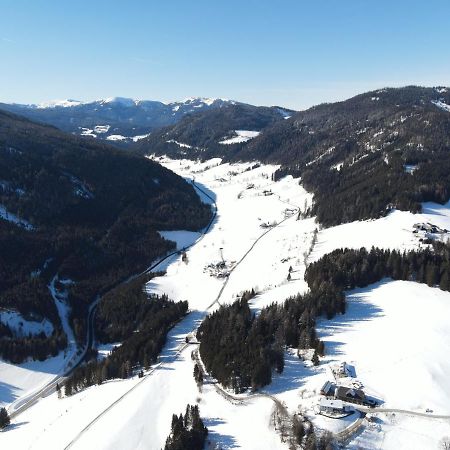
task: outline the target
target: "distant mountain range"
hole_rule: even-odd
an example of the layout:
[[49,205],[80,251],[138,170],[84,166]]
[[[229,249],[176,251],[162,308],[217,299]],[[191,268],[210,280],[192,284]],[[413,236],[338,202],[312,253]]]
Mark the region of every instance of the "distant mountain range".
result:
[[226,161],[260,161],[281,165],[274,177],[280,177],[289,174],[301,176],[303,185],[316,195],[312,212],[322,224],[329,225],[381,216],[394,208],[419,211],[421,202],[428,201],[446,202],[450,196],[450,91],[445,87],[424,87],[410,86],[402,88],[386,88],[362,94],[341,102],[323,104],[298,112],[276,107],[259,107],[238,102],[216,99],[190,99],[183,102],[168,104],[117,98],[83,104],[70,100],[64,102],[30,106],[16,105],[3,105],[8,109],[77,134],[115,141],[142,155],[166,155],[176,158],[205,159],[219,157]]
[[126,143],[138,140],[155,129],[176,123],[188,114],[219,108],[237,103],[231,100],[202,98],[189,98],[183,101],[165,104],[159,101],[136,100],[120,97],[116,97],[90,102],[82,102],[75,100],[66,100],[27,105],[21,104],[10,104],[0,103],[0,109],[24,116],[34,121],[52,125],[66,132],[111,141],[117,143]]

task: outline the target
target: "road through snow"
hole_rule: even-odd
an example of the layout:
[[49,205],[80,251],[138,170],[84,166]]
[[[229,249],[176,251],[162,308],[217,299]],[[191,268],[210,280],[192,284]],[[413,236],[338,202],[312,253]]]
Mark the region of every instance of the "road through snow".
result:
[[[177,349],[173,357],[167,361],[158,363],[145,374],[144,378],[112,403],[75,436],[75,437],[65,448],[65,450],[71,449],[83,435],[89,430],[113,408],[119,404],[122,400],[136,389],[158,370],[162,369],[167,364],[176,360],[179,356],[190,344],[185,342]],[[288,220],[295,220],[295,215],[284,219],[274,226],[263,232],[251,245],[248,249],[236,263],[229,272],[229,276],[225,278],[223,283],[215,299],[209,305],[206,309],[205,313],[213,308],[216,304],[220,304],[220,299],[233,273],[261,240],[269,233]],[[279,400],[271,394],[259,393],[251,396],[255,398],[260,397],[267,398],[274,402],[276,406],[285,416],[289,417],[287,410]],[[242,399],[234,396],[221,389],[222,394],[227,398],[231,400]],[[198,187],[196,183],[192,181],[193,185],[214,202],[214,201],[205,191]],[[197,327],[189,332],[186,336],[194,337],[196,333]],[[215,209],[215,216],[218,211],[217,205],[214,203]],[[208,231],[212,223],[212,221],[202,236]],[[157,269],[158,264],[147,271]],[[300,208],[296,206],[296,214]],[[198,245],[199,240],[194,244]],[[179,250],[176,254],[180,254]]]

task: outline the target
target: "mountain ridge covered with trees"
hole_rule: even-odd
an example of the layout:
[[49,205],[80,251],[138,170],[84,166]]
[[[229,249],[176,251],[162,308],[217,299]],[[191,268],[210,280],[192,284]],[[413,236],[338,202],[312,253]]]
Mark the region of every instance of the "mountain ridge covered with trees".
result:
[[[445,203],[450,197],[450,90],[442,87],[432,88],[410,86],[402,88],[386,88],[362,94],[341,102],[322,104],[293,114],[290,118],[267,125],[257,137],[232,146],[212,145],[204,151],[205,141],[201,132],[189,134],[189,126],[179,131],[183,122],[136,144],[136,151],[149,154],[166,154],[172,157],[200,159],[219,157],[226,161],[257,161],[282,165],[273,178],[278,179],[288,174],[301,176],[303,186],[314,194],[314,205],[310,213],[317,216],[319,222],[326,226],[384,216],[393,208],[415,212],[421,211],[421,202],[430,201]],[[223,116],[215,118],[212,112],[205,112],[203,120],[211,129],[220,128]],[[188,148],[166,143],[173,134],[192,147]]]
[[64,290],[71,313],[70,321],[78,340],[85,340],[87,310],[94,298],[134,274],[143,271],[152,261],[174,249],[175,244],[162,238],[157,231],[178,229],[197,230],[206,226],[212,216],[210,207],[202,203],[194,189],[180,177],[146,158],[126,153],[104,144],[63,133],[53,127],[40,125],[18,116],[0,110],[0,204],[4,211],[0,220],[0,308],[18,311],[26,319],[39,321],[46,317],[53,325],[54,331],[51,336],[18,337],[7,325],[0,328],[0,355],[18,363],[29,357],[44,359],[65,347],[65,338],[54,302],[47,287],[56,273],[60,280],[71,280],[67,284],[57,283],[58,287]]

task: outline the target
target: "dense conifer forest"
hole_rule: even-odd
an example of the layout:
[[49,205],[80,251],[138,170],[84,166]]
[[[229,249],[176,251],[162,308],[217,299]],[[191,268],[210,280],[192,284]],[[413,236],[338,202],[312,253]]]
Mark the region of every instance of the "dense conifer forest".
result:
[[304,277],[311,290],[307,293],[289,298],[284,303],[274,304],[262,309],[259,315],[252,314],[248,302],[251,297],[247,292],[242,298],[231,305],[222,306],[206,318],[199,328],[197,336],[200,341],[200,354],[208,372],[226,387],[238,393],[250,388],[257,389],[271,383],[273,370],[282,373],[284,366],[284,351],[285,347],[296,348],[300,351],[306,349],[314,349],[313,363],[318,365],[320,356],[326,352],[325,344],[317,338],[315,328],[315,319],[320,316],[330,319],[339,313],[345,313],[345,291],[359,287],[363,287],[388,277],[397,280],[409,280],[450,291],[450,246],[436,242],[433,247],[420,251],[403,252],[373,248],[369,250],[362,248],[358,250],[346,249],[335,250],[308,266]]
[[[213,157],[219,157],[226,161],[259,161],[281,165],[274,175],[275,180],[289,174],[302,177],[301,183],[316,196],[312,211],[322,225],[330,226],[341,223],[384,216],[393,208],[415,212],[420,211],[422,202],[429,201],[444,203],[450,199],[450,114],[439,103],[450,104],[450,90],[410,86],[405,88],[383,89],[362,94],[342,102],[322,104],[294,114],[286,120],[261,121],[259,127],[252,128],[248,113],[238,107],[205,112],[192,118],[187,117],[177,125],[167,128],[136,144],[135,150],[141,153],[169,154],[174,157],[207,159]],[[246,142],[226,146],[217,144],[223,137],[229,122],[232,129],[257,129],[262,131],[259,136]],[[188,144],[191,148],[181,147],[172,140]],[[406,166],[414,167],[413,171],[406,170]]]
[[326,314],[331,317],[338,312],[343,312],[344,300],[342,295],[325,287],[304,296],[298,295],[288,299],[283,304],[273,304],[263,309],[258,316],[251,312],[248,302],[251,297],[245,294],[231,305],[224,306],[207,317],[199,327],[197,336],[200,341],[200,354],[208,372],[222,383],[225,387],[233,389],[237,394],[249,388],[255,390],[271,383],[273,369],[280,374],[284,368],[284,349],[289,346],[300,350],[314,348],[321,355],[324,351],[323,343],[317,339],[315,329],[315,317],[320,314]]
[[172,302],[165,296],[160,297],[147,295],[144,290],[145,284],[152,275],[144,275],[121,285],[111,291],[101,299],[98,308],[96,320],[97,338],[104,343],[121,342],[121,345],[114,349],[105,359],[99,360],[93,358],[88,364],[78,367],[65,382],[65,395],[71,395],[91,385],[98,384],[113,378],[126,378],[134,374],[143,375],[143,369],[148,369],[150,365],[156,362],[157,357],[165,343],[168,331],[187,313],[188,307],[187,302]]
[[[191,159],[206,159],[218,156],[229,158],[237,152],[243,145],[237,144],[222,145],[218,142],[233,136],[235,130],[244,130],[259,131],[280,121],[284,120],[283,115],[278,107],[259,107],[235,102],[218,108],[188,115],[175,125],[166,127],[156,131],[134,145],[132,149],[142,154],[148,154],[167,155],[174,158],[187,157]],[[184,144],[191,147],[182,147],[176,142]]]
[[181,413],[178,417],[175,413],[172,418],[171,431],[169,436],[166,441],[164,450],[204,450],[206,439],[208,434],[208,430],[205,426],[200,416],[198,405],[193,406],[188,404],[184,415]]
[[0,112],[0,206],[23,221],[19,224],[0,218],[0,308],[16,310],[26,318],[39,321],[46,317],[54,326],[53,336],[18,337],[10,328],[3,326],[0,330],[0,356],[19,363],[27,357],[42,359],[56,353],[66,345],[55,305],[47,287],[54,276],[74,282],[66,285],[73,329],[80,342],[85,339],[87,308],[97,295],[105,292],[133,274],[142,271],[155,259],[174,249],[174,243],[164,240],[156,231],[175,229],[198,230],[207,224],[211,216],[210,208],[202,203],[193,188],[181,178],[150,160],[123,152],[107,145],[65,134],[49,126],[39,125],[9,113]]

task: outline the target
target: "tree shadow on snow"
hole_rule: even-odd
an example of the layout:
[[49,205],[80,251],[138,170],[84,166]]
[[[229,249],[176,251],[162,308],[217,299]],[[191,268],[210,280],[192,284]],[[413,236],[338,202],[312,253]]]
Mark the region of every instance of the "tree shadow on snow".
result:
[[0,381],[0,404],[5,403],[3,404],[8,404],[13,402],[19,397],[16,393],[17,389],[17,387],[7,383]]
[[225,421],[219,418],[205,418],[203,420],[205,425],[208,429],[208,434],[205,447],[206,450],[221,449],[227,449],[240,448],[236,440],[233,436],[222,434],[217,432],[212,428],[215,426],[220,425],[225,423]]
[[[196,187],[200,189],[195,191],[201,195],[202,201],[206,202],[207,203],[211,203],[212,199],[214,202],[218,199],[216,193],[200,182],[196,180],[195,183]],[[192,183],[192,178],[186,178],[186,180],[190,183]],[[204,192],[199,192],[199,190],[203,191]]]
[[10,425],[3,429],[3,432],[7,432],[21,427],[21,426],[25,425],[29,423],[28,421],[22,421],[24,422],[19,422],[11,423]]
[[[358,289],[351,291],[347,296],[347,310],[345,314],[336,316],[332,319],[319,318],[317,321],[317,332],[320,339],[326,339],[325,346],[325,354],[328,362],[338,361],[344,353],[343,348],[344,342],[332,338],[339,333],[354,327],[356,323],[364,321],[371,321],[383,314],[383,310],[364,299],[374,290],[392,280],[383,280],[366,288]],[[315,367],[302,361],[293,350],[285,352],[285,366],[282,374],[273,374],[272,383],[264,388],[263,391],[272,394],[278,394],[287,391],[301,388],[310,376],[317,374],[320,367]]]
[[359,322],[368,322],[380,317],[384,314],[382,309],[366,300],[366,298],[370,296],[373,291],[386,284],[392,281],[389,279],[385,279],[364,288],[358,288],[346,293],[346,313],[335,317],[329,320],[321,319],[317,320],[317,328],[319,339],[326,339],[325,346],[325,353],[329,361],[344,354],[342,350],[343,343],[332,338],[338,334],[353,329]]
[[[204,311],[195,310],[191,312],[169,332],[166,344],[160,356],[159,360],[166,363],[175,360],[180,348],[186,341],[186,335],[198,326],[206,315]],[[192,345],[192,349],[194,349],[196,345]]]

